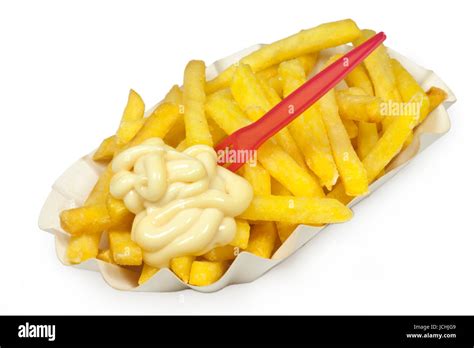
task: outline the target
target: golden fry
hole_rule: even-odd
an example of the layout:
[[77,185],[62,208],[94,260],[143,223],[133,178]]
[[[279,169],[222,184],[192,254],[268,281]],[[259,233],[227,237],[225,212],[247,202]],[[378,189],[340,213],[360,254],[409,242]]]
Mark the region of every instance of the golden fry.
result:
[[212,136],[211,136],[205,115],[204,108],[204,104],[206,99],[206,95],[204,90],[205,80],[205,66],[203,61],[190,61],[186,67],[184,75],[183,92],[184,115],[184,119],[186,134],[186,142],[188,146],[192,146],[198,144],[213,146]]
[[240,217],[248,220],[257,221],[280,221],[297,224],[322,224],[348,221],[352,216],[352,211],[335,199],[310,197],[276,196],[272,195],[270,196],[255,196],[249,207]]
[[[310,29],[301,31],[298,33],[265,46],[243,58],[239,63],[248,64],[254,72],[257,72],[286,60],[292,59],[307,54],[318,52],[324,49],[341,45],[352,41],[359,37],[360,31],[356,24],[350,19],[330,23],[326,23]],[[235,66],[231,66],[214,79],[206,83],[206,93],[210,94],[229,85],[235,70]]]
[[110,248],[114,262],[119,265],[142,265],[142,250],[131,238],[130,231],[124,230],[110,230],[109,233],[109,238]]

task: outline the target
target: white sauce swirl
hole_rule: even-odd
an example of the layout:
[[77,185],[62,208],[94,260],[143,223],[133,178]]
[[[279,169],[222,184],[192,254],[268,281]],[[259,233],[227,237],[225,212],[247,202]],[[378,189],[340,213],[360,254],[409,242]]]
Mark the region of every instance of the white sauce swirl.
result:
[[246,180],[222,167],[217,165],[217,155],[213,148],[205,145],[197,145],[180,152],[167,145],[159,138],[151,138],[139,145],[127,149],[116,156],[112,163],[113,175],[110,186],[110,192],[114,198],[123,199],[127,208],[136,215],[132,229],[132,239],[142,248],[145,263],[158,268],[168,267],[171,258],[188,255],[201,255],[218,246],[229,244],[235,236],[236,228],[234,217],[240,214],[248,207],[253,196],[253,190]]

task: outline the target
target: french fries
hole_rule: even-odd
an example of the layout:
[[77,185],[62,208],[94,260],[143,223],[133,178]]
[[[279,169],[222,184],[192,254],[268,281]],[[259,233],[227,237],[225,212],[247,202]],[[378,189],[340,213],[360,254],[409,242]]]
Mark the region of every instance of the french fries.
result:
[[[346,85],[340,84],[260,147],[254,162],[246,163],[238,172],[252,187],[254,197],[243,214],[234,213],[235,234],[212,244],[191,255],[184,252],[163,264],[156,262],[155,266],[170,269],[183,283],[195,286],[207,286],[219,280],[242,251],[270,260],[281,244],[285,242],[299,224],[318,226],[349,221],[353,213],[347,206],[354,198],[366,194],[370,183],[384,174],[387,166],[413,138],[413,131],[448,95],[436,86],[425,92],[400,62],[390,57],[385,46],[380,46],[345,78]],[[92,159],[108,164],[82,206],[60,212],[61,227],[71,235],[66,252],[69,263],[77,264],[93,258],[109,263],[109,267],[126,267],[137,274],[138,285],[144,284],[160,270],[147,263],[149,250],[137,239],[136,216],[126,208],[131,201],[114,198],[110,192],[110,184],[113,174],[111,162],[119,154],[152,138],[161,138],[167,145],[182,151],[194,145],[213,146],[230,134],[256,121],[304,83],[315,68],[331,62],[317,62],[320,50],[352,42],[356,47],[375,34],[370,30],[362,30],[350,19],[321,25],[267,45],[243,58],[212,80],[205,82],[205,63],[195,59],[188,63],[184,71],[183,86],[174,85],[149,116],[145,117],[144,101],[134,90],[130,90],[127,103],[115,134],[103,140]],[[415,103],[420,107],[414,110],[400,108],[400,115],[387,115],[383,109],[391,102],[402,104]],[[144,161],[131,169],[131,175],[140,175],[154,165]],[[223,220],[214,227],[233,232],[234,226],[232,220]],[[147,209],[155,209],[155,201],[145,201]],[[164,201],[173,200],[174,192],[168,192]],[[216,181],[208,185],[213,189],[223,184]]]
[[187,146],[202,144],[213,146],[212,136],[211,136],[205,115],[204,108],[205,98],[206,98],[204,89],[205,81],[205,66],[203,61],[190,61],[185,69],[184,80],[184,90],[183,94],[184,114],[184,120],[186,132],[186,142]]

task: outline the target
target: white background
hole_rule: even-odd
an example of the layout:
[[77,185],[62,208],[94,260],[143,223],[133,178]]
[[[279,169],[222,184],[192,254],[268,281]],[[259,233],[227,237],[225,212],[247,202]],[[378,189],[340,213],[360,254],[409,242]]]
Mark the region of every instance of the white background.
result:
[[[423,1],[291,1],[83,1],[1,1],[0,6],[0,138],[1,145],[0,314],[310,314],[474,314],[474,230],[472,225],[474,118],[470,102],[474,99],[472,84],[472,20],[467,2]],[[37,228],[38,214],[54,180],[62,171],[115,130],[130,87],[139,92],[149,107],[159,100],[172,84],[181,83],[183,67],[189,59],[203,59],[208,63],[256,43],[269,42],[321,23],[351,17],[362,27],[386,31],[387,44],[421,65],[436,71],[455,92],[459,101],[450,110],[452,130],[377,192],[357,206],[352,221],[326,229],[292,257],[253,283],[228,287],[216,293],[205,294],[189,291],[174,293],[130,293],[117,291],[107,286],[98,274],[65,267],[56,259],[52,236]]]

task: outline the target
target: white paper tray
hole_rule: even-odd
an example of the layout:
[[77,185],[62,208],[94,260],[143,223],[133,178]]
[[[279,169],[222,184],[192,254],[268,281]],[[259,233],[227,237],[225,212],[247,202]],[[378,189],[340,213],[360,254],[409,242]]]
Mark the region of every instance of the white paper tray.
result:
[[[240,253],[222,278],[215,283],[204,287],[198,287],[185,284],[168,269],[162,269],[143,285],[137,286],[138,274],[130,270],[95,259],[90,259],[80,265],[69,265],[72,267],[100,272],[107,283],[116,289],[134,291],[161,292],[176,291],[190,288],[202,292],[212,292],[221,289],[227,285],[250,282],[256,279],[294,253],[325,227],[318,228],[304,225],[300,225],[270,259],[264,259],[247,252]],[[56,251],[59,259],[63,264],[68,265],[65,253],[69,235],[60,228],[59,214],[62,210],[79,206],[83,203],[104,167],[94,162],[89,155],[80,159],[67,169],[56,181],[53,185],[52,190],[45,202],[40,214],[39,221],[39,228],[55,235]],[[433,86],[441,88],[449,94],[445,102],[432,112],[416,130],[413,142],[391,162],[386,175],[370,185],[370,191],[373,192],[409,163],[414,156],[422,151],[448,131],[450,127],[450,122],[447,109],[457,100],[450,89],[433,71],[423,68],[396,52],[389,49],[389,54],[400,61],[403,65],[416,79],[425,90]],[[230,65],[236,62],[249,53],[262,47],[264,45],[255,45],[216,62],[207,68],[207,78],[211,79]],[[321,52],[321,56],[348,51],[349,45]],[[351,207],[370,195],[366,195],[351,202]]]

